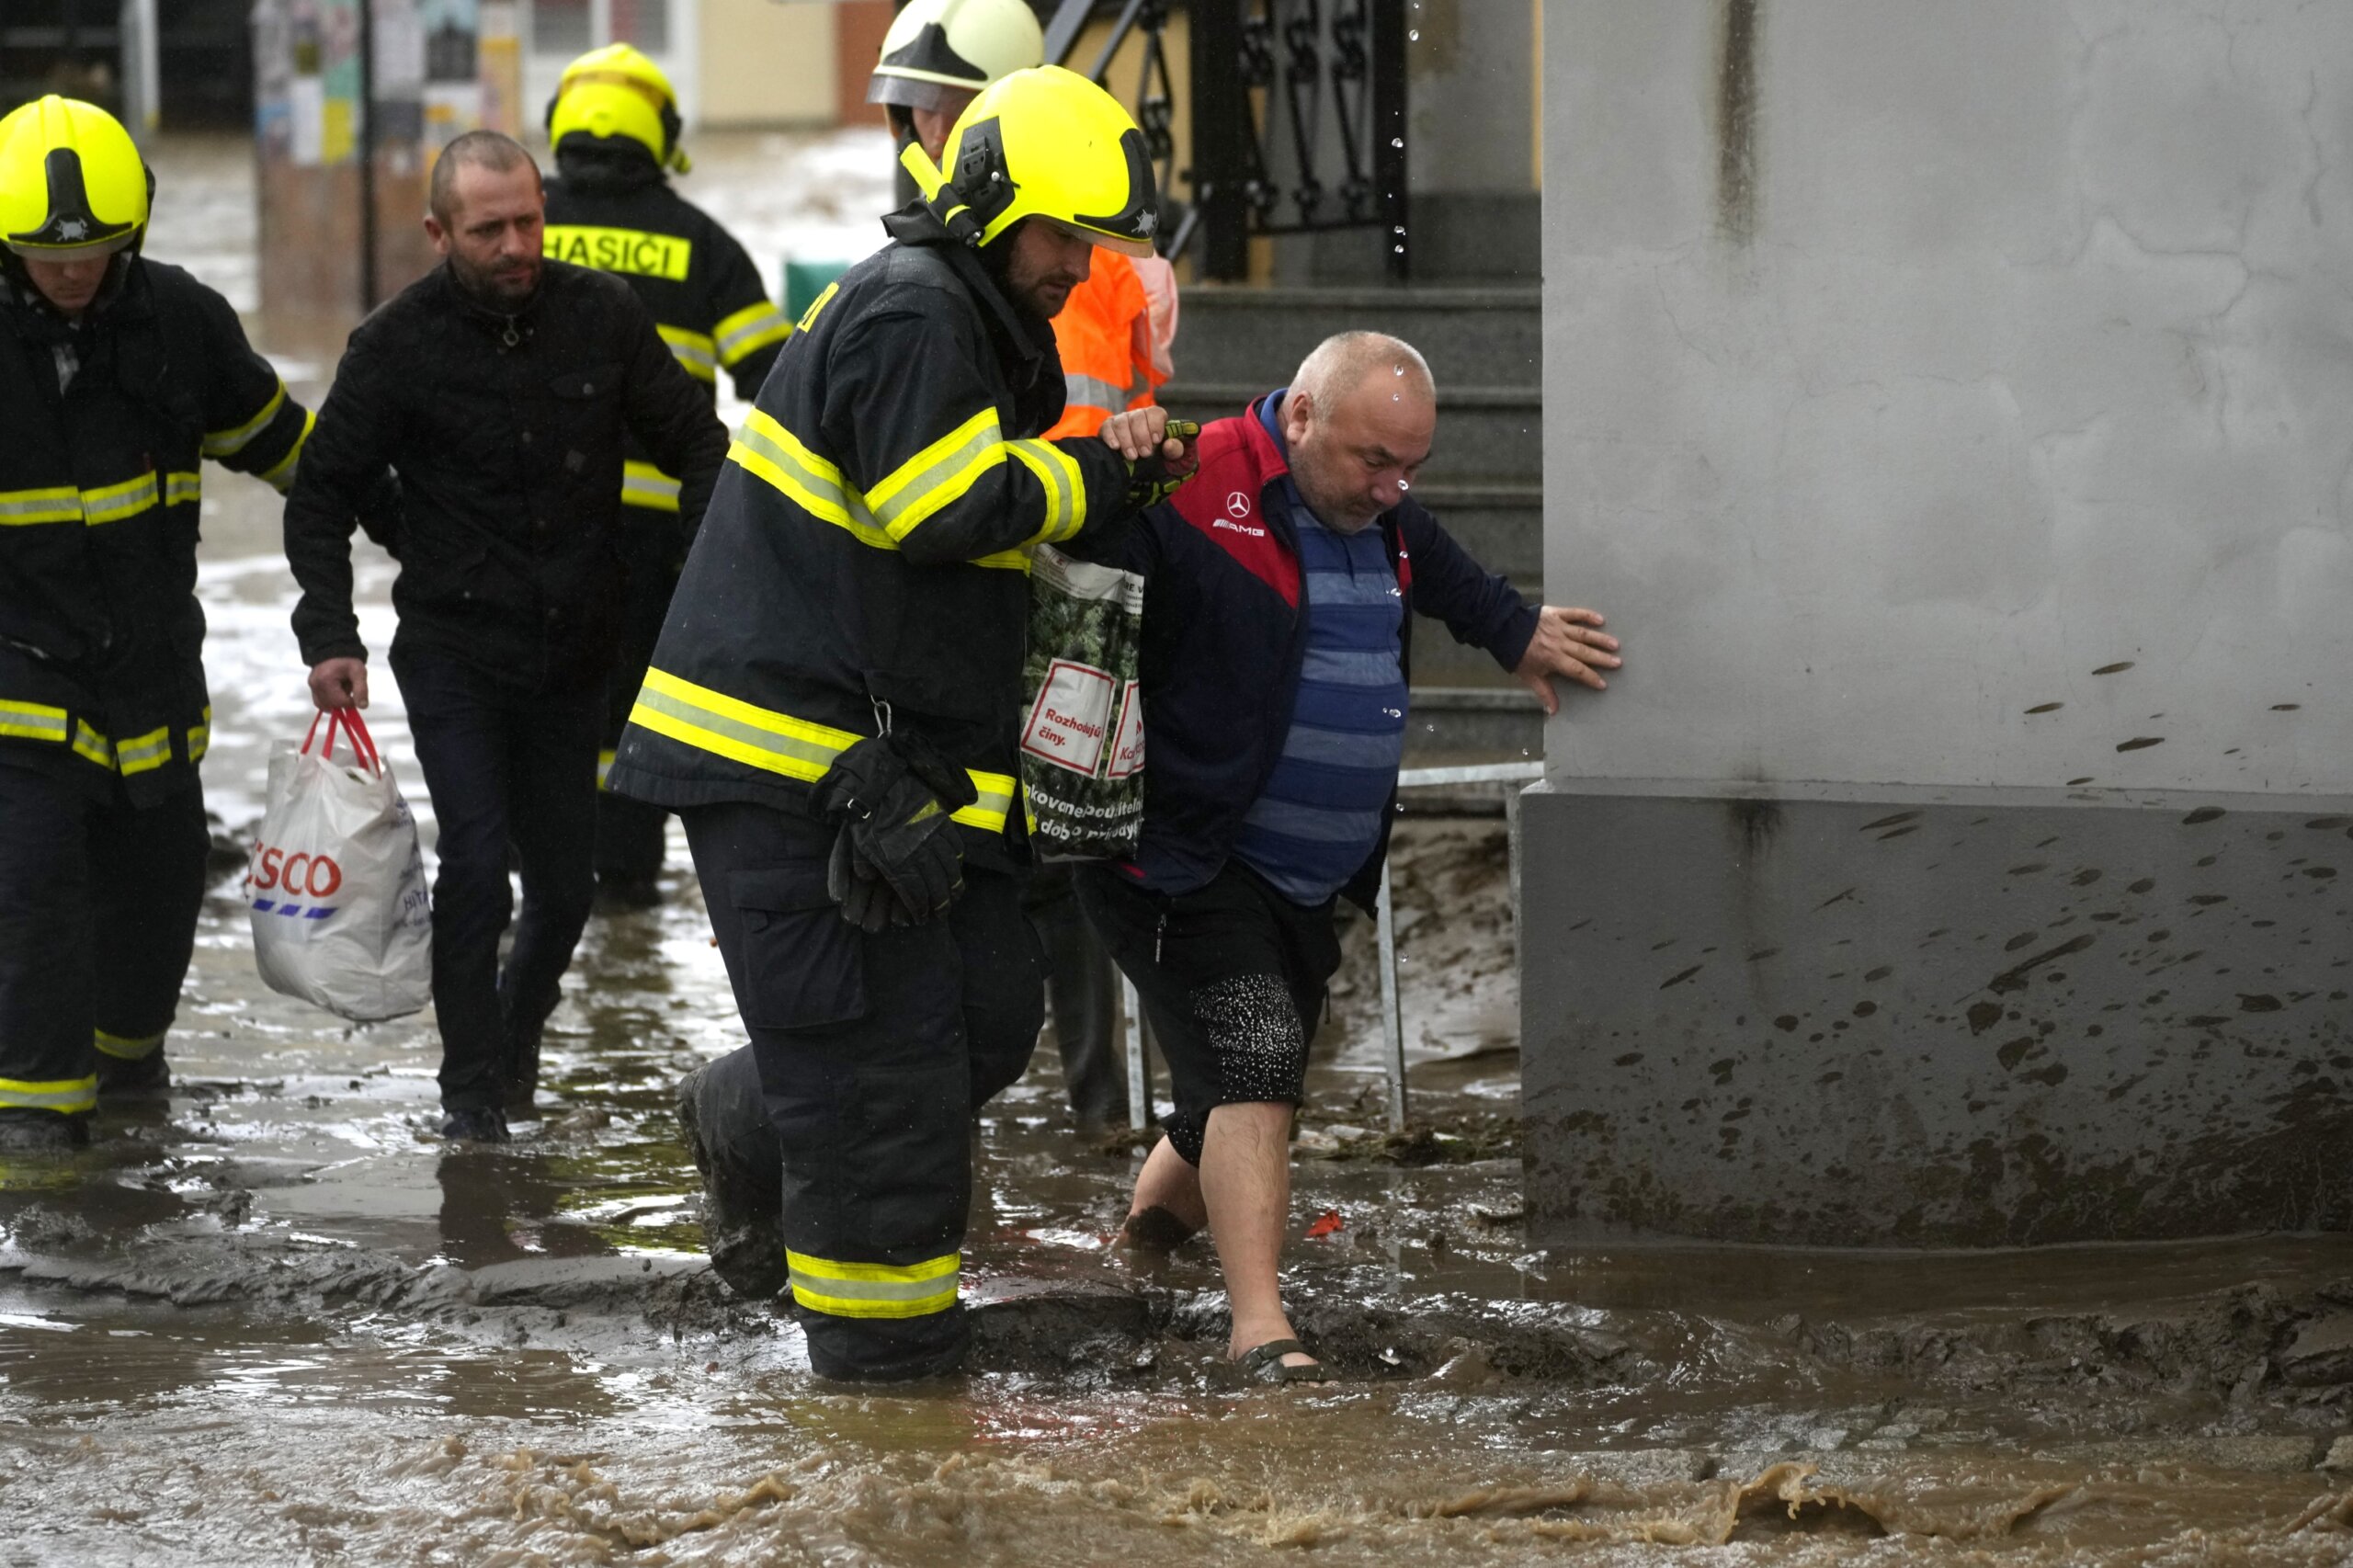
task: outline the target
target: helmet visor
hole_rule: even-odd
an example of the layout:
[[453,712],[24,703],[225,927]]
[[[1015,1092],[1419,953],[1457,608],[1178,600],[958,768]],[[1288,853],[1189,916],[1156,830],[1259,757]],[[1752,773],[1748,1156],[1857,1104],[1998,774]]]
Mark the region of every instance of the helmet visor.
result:
[[938,111],[952,95],[969,97],[972,90],[969,85],[950,85],[938,82],[878,71],[870,78],[866,98],[869,103],[898,106],[913,110]]

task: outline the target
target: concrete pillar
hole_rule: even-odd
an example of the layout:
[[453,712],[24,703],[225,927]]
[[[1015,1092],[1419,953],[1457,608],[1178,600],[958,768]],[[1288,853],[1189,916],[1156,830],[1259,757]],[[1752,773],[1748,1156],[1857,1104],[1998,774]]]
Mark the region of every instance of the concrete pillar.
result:
[[1550,0],[1544,15],[1546,581],[1554,596],[1610,611],[1630,663],[1607,697],[1573,699],[1547,732],[1548,781],[1527,801],[1523,994],[1531,1228],[1551,1242],[1637,1235],[1863,1245],[2019,1244],[2346,1224],[2351,1218],[2347,879],[2353,879],[2353,363],[2346,309],[2353,268],[2353,9],[2268,0]]

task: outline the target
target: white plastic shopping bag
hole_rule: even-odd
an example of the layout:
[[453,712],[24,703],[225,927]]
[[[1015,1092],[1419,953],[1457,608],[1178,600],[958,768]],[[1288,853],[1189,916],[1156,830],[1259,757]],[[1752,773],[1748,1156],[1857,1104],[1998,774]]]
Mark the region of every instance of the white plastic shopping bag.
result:
[[[317,719],[302,743],[279,742],[269,761],[267,810],[244,882],[259,972],[270,989],[313,1003],[354,1021],[376,1021],[418,1011],[430,1000],[430,912],[417,832],[407,804],[356,710],[324,715],[324,745]],[[349,739],[347,759],[334,756],[338,733]]]

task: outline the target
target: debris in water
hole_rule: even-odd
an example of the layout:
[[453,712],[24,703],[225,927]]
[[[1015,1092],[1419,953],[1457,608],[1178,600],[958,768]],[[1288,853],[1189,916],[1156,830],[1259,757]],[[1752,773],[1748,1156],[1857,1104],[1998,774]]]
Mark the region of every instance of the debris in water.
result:
[[1307,1229],[1305,1233],[1306,1239],[1317,1239],[1341,1232],[1345,1227],[1345,1221],[1337,1210],[1326,1209]]

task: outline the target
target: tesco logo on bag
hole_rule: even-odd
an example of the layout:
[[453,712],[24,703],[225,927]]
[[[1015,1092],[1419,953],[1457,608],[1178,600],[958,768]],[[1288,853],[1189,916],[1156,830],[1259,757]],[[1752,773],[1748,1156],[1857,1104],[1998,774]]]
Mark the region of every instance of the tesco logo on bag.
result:
[[343,884],[343,873],[336,860],[329,855],[299,851],[290,854],[281,847],[257,842],[251,854],[245,881],[248,901],[256,911],[294,917],[323,920],[335,912],[334,906],[303,903],[334,897]]

